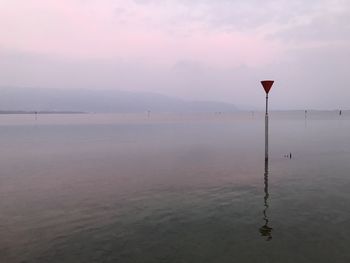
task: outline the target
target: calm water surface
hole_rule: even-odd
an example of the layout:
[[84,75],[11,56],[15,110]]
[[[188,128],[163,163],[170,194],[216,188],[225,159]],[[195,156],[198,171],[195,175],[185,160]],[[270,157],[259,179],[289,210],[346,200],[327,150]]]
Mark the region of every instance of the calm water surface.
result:
[[[120,262],[124,263],[177,262],[350,262],[350,112],[344,112],[341,117],[335,112],[309,112],[307,120],[301,112],[272,112],[270,120],[270,160],[267,168],[264,163],[264,121],[262,113],[213,114],[203,115],[102,115],[96,114],[74,115],[39,115],[37,121],[33,115],[0,115],[0,262]],[[292,152],[292,159],[283,156]]]

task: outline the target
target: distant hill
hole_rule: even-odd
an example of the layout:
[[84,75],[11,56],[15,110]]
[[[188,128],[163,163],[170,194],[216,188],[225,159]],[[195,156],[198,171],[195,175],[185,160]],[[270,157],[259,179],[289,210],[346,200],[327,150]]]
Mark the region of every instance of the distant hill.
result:
[[10,87],[0,87],[0,111],[46,111],[83,112],[103,112],[107,113],[120,112],[144,112],[149,110],[153,112],[231,112],[238,110],[233,104],[211,101],[188,101],[159,94],[153,93],[141,93],[112,90],[95,90],[73,89],[28,88]]

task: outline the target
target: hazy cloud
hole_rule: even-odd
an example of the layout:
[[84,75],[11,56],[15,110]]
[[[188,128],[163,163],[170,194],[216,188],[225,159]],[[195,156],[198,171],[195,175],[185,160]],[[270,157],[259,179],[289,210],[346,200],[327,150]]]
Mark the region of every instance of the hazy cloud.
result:
[[[350,79],[345,71],[349,57],[350,6],[346,0],[312,0],[308,1],[266,0],[216,0],[73,0],[13,0],[1,2],[0,17],[0,85],[82,88],[108,88],[157,92],[191,99],[222,100],[242,104],[261,105],[261,91],[258,85],[261,78],[276,78],[274,93],[276,107],[333,107],[350,105],[345,100],[350,94],[346,86]],[[330,92],[330,86],[337,92]]]

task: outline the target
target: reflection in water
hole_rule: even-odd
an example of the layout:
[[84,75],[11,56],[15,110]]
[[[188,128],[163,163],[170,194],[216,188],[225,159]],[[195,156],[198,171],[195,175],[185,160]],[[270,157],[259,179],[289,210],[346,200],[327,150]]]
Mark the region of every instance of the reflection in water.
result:
[[261,227],[260,227],[259,231],[261,235],[261,236],[266,237],[266,241],[270,241],[272,238],[271,231],[272,233],[273,228],[269,227],[268,224],[269,222],[267,214],[268,204],[269,193],[268,190],[268,160],[265,160],[265,164],[264,181],[264,190],[265,194],[264,199],[264,208],[263,213],[264,217],[263,218],[265,222],[265,224]]

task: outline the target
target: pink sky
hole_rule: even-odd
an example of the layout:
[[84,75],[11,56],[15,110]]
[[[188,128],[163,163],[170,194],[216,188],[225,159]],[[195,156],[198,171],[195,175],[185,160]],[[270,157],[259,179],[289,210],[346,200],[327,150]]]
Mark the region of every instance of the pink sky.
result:
[[170,11],[166,8],[154,5],[148,6],[141,5],[128,0],[118,1],[72,1],[28,0],[20,3],[16,0],[7,3],[0,12],[3,24],[8,25],[2,31],[1,47],[5,48],[31,52],[57,55],[70,57],[93,58],[109,58],[114,57],[126,59],[147,60],[153,59],[157,63],[164,63],[171,64],[183,59],[203,62],[211,65],[222,66],[246,64],[255,66],[269,62],[271,58],[278,54],[284,49],[275,41],[267,40],[263,35],[254,31],[248,32],[213,30],[208,28],[200,21],[188,23],[171,24],[171,15],[176,15],[176,11]]
[[[237,1],[181,0],[99,0],[13,0],[1,2],[0,15],[0,53],[7,58],[15,54],[25,54],[33,59],[49,58],[50,63],[36,62],[37,70],[52,70],[45,75],[53,78],[40,79],[33,76],[43,76],[32,67],[26,67],[17,60],[7,62],[0,85],[49,86],[64,86],[85,87],[87,83],[103,81],[107,78],[111,80],[108,86],[119,86],[124,89],[160,92],[171,95],[202,99],[225,99],[234,94],[242,101],[255,96],[256,102],[261,93],[248,91],[248,87],[261,78],[275,78],[285,87],[290,86],[284,100],[297,95],[295,86],[301,83],[308,83],[303,89],[303,93],[312,94],[314,85],[326,89],[332,79],[340,79],[337,83],[342,94],[346,89],[344,82],[349,79],[341,70],[344,64],[344,55],[349,54],[349,29],[350,5],[344,0],[314,0],[308,1],[266,0],[263,5],[259,0]],[[115,74],[106,76],[106,69],[96,70],[96,77],[89,80],[80,65],[92,61],[108,61],[105,63],[127,64],[129,68],[138,68],[128,76],[127,68],[123,68],[123,75],[118,79]],[[74,80],[62,78],[72,73],[62,73],[59,79],[50,73],[55,71],[57,67],[64,71],[64,66],[57,66],[60,61],[71,61],[76,64],[76,76],[85,76]],[[326,79],[316,80],[304,71],[308,70]],[[247,91],[235,90],[231,83],[237,83]],[[332,68],[322,67],[323,61],[332,62]],[[136,73],[140,75],[140,81],[136,83],[133,77]],[[178,73],[178,65],[184,65],[184,72]],[[326,97],[316,102],[320,105],[326,101]],[[326,75],[337,68],[331,76]],[[299,83],[292,86],[292,81]],[[204,85],[202,93],[200,85]]]

